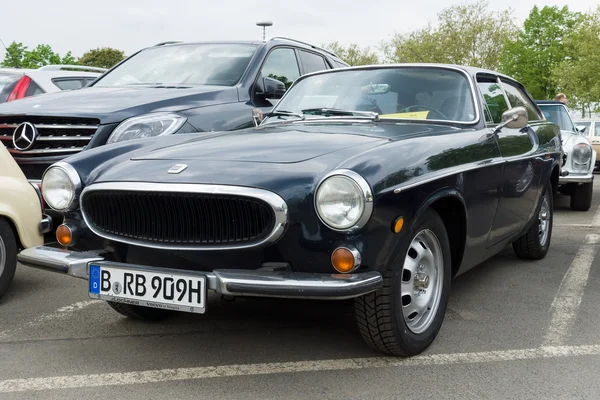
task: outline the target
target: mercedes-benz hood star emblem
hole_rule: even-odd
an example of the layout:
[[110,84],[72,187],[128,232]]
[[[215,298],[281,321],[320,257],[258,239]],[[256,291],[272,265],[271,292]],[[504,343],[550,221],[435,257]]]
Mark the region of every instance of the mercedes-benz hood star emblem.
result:
[[28,122],[24,122],[17,127],[14,132],[12,140],[14,148],[21,151],[25,151],[31,148],[35,142],[38,135],[38,131],[34,125]]

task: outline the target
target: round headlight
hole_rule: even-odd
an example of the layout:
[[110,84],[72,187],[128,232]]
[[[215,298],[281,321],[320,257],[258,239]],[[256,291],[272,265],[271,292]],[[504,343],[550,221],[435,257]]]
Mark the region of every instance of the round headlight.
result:
[[590,145],[586,143],[579,143],[573,147],[572,157],[574,162],[580,164],[587,164],[592,156],[592,149]]
[[81,182],[79,176],[73,167],[67,163],[60,162],[52,166],[44,173],[42,181],[42,194],[47,204],[53,209],[59,211],[63,211],[69,209],[78,195],[81,187]]
[[339,230],[357,229],[363,226],[367,221],[370,216],[372,209],[372,196],[370,188],[366,181],[359,175],[350,170],[343,172],[337,172],[323,180],[318,187],[315,198],[315,204],[316,210],[321,220],[332,229]]

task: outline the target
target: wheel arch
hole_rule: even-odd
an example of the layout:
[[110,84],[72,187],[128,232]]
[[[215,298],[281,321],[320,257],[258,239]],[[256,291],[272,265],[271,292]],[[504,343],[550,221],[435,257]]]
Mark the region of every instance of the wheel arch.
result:
[[455,189],[450,188],[446,188],[433,193],[422,204],[414,215],[413,222],[417,221],[426,210],[431,208],[439,214],[447,231],[451,252],[452,276],[455,276],[459,270],[463,257],[466,243],[467,225],[467,215],[465,202],[461,192]]

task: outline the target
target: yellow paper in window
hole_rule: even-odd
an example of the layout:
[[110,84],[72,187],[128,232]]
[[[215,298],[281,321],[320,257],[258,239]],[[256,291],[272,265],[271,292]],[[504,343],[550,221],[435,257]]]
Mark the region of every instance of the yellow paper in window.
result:
[[429,111],[419,111],[417,112],[407,112],[403,113],[385,114],[380,115],[381,118],[390,118],[411,119],[426,119],[429,113]]

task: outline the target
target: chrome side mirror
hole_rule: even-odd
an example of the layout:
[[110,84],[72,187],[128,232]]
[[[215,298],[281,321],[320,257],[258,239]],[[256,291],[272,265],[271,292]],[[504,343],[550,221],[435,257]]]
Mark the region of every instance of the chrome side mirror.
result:
[[521,129],[526,127],[528,123],[528,114],[526,109],[522,106],[517,106],[503,112],[502,117],[502,123],[495,129],[494,133],[498,133],[502,128],[507,127],[510,129]]

